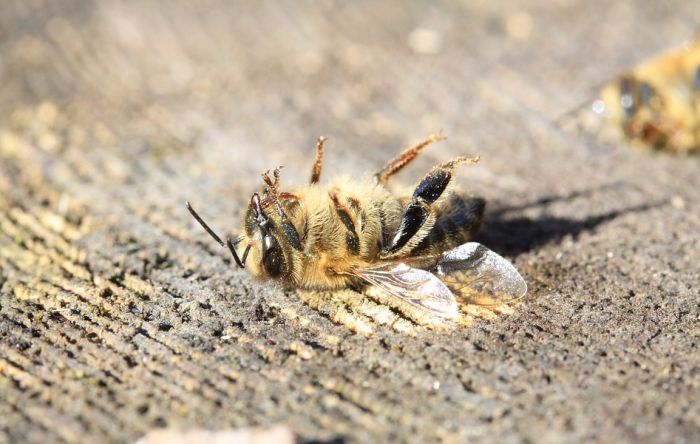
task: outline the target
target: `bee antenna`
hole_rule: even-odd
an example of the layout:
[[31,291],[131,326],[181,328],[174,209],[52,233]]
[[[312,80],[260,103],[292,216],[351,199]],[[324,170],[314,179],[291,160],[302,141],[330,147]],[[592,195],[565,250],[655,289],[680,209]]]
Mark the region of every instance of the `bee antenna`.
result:
[[213,239],[223,247],[228,246],[229,249],[237,265],[241,268],[245,268],[243,263],[238,256],[235,250],[235,245],[239,243],[243,238],[239,236],[234,242],[229,237],[226,244],[222,241],[220,237],[207,225],[199,215],[193,208],[187,200],[186,204],[187,208],[191,214],[197,221]]
[[248,254],[251,248],[251,245],[247,245],[247,246],[244,251],[243,255],[241,259],[244,265],[247,259]]
[[[228,239],[227,240],[227,245],[237,265],[241,268],[245,268],[244,264],[239,257],[235,249],[235,248],[234,244],[230,238]],[[247,254],[247,249],[246,252]]]
[[190,213],[212,238],[223,247],[225,246],[224,242],[221,239],[203,220],[199,215],[193,208],[187,200],[186,205]]

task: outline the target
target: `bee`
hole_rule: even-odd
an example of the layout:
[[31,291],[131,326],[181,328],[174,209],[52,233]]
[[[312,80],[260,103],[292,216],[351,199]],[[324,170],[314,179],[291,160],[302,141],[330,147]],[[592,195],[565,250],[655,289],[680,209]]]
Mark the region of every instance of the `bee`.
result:
[[612,119],[621,129],[625,136],[638,145],[653,149],[681,153],[685,153],[700,150],[700,39],[697,39],[684,48],[671,51],[639,65],[629,72],[625,73],[602,90],[600,99],[593,103],[593,110]]
[[237,266],[260,278],[275,280],[288,288],[304,290],[337,290],[347,288],[361,290],[374,286],[394,297],[442,318],[455,318],[458,314],[457,297],[471,304],[498,305],[523,297],[527,290],[525,281],[508,261],[482,245],[470,241],[480,225],[486,202],[481,198],[453,191],[455,169],[461,165],[478,163],[478,157],[459,157],[434,167],[420,181],[410,196],[397,196],[387,188],[388,179],[414,160],[423,148],[444,138],[443,134],[437,134],[400,153],[373,176],[361,181],[340,178],[325,185],[320,184],[325,138],[319,138],[309,184],[286,191],[280,189],[280,168],[262,175],[264,187],[261,193],[254,193],[246,210],[239,235],[224,242],[187,202],[188,211],[216,242],[229,250]]

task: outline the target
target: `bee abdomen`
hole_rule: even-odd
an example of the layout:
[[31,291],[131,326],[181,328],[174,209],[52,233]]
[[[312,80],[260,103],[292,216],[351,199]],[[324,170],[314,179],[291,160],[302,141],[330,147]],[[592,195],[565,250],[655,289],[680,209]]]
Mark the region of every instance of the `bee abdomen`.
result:
[[453,248],[471,240],[479,227],[485,207],[484,199],[475,197],[453,194],[443,205],[438,212],[435,224],[428,234],[414,250],[412,254],[424,254],[432,251],[439,252]]

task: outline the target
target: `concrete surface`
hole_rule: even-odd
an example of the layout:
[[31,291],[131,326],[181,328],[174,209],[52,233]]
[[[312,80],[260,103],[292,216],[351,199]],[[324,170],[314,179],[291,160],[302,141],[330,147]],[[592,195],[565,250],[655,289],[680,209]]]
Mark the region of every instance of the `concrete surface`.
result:
[[[301,441],[598,442],[697,442],[700,438],[699,274],[700,247],[700,159],[649,154],[601,139],[596,131],[575,123],[599,87],[621,70],[692,36],[700,13],[692,2],[381,2],[157,2],[9,0],[0,12],[0,442],[132,442],[158,426],[218,429],[287,424]],[[189,198],[216,229],[233,231],[262,171],[284,164],[284,184],[306,181],[317,135],[328,137],[325,177],[342,173],[357,176],[377,170],[393,153],[441,128],[449,139],[429,149],[397,179],[409,186],[433,164],[459,154],[480,154],[483,163],[460,171],[460,186],[488,199],[487,218],[478,240],[512,260],[528,281],[531,293],[510,314],[473,310],[470,325],[443,332],[422,328],[392,312],[394,328],[371,315],[378,306],[361,298],[310,307],[292,293],[252,281],[192,221],[183,204]],[[347,327],[361,325],[361,335]]]

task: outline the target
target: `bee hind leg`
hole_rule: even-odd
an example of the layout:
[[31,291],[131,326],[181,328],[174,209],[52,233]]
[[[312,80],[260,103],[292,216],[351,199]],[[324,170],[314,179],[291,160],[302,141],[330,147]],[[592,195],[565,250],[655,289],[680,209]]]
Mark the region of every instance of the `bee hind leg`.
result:
[[375,180],[379,183],[386,183],[389,177],[398,172],[418,156],[421,150],[431,144],[445,139],[445,136],[440,132],[429,136],[428,138],[413,146],[406,149],[400,153],[384,166],[382,170],[375,174]]
[[478,162],[479,158],[459,157],[453,160],[434,167],[421,181],[415,189],[411,199],[404,210],[401,223],[391,243],[380,251],[380,258],[387,259],[401,256],[413,250],[431,231],[436,221],[438,207],[446,190],[452,182],[454,168],[461,164],[468,163],[473,164]]

